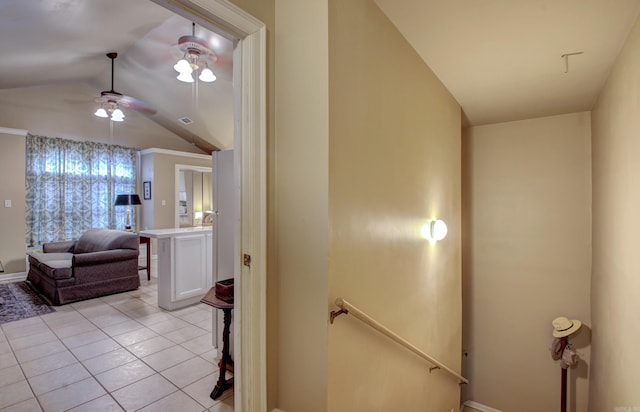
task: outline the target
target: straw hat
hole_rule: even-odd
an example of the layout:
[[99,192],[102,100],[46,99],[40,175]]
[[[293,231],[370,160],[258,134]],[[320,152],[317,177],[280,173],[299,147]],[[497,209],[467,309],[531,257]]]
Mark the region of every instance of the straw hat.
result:
[[566,317],[559,317],[551,321],[554,329],[553,336],[557,338],[564,337],[568,336],[577,331],[582,325],[581,321],[577,320],[571,320]]

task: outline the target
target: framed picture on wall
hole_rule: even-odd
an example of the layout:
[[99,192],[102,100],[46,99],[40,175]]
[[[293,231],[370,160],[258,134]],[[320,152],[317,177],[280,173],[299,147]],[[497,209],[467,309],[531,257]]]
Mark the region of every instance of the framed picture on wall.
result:
[[147,181],[143,182],[143,196],[144,200],[150,200],[151,198],[151,183],[150,181]]

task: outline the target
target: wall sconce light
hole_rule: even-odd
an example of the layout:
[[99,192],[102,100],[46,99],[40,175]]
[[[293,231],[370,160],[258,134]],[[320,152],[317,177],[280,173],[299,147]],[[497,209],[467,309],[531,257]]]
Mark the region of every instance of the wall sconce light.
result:
[[446,223],[440,219],[435,219],[424,225],[421,229],[421,233],[422,237],[431,241],[438,241],[444,239],[446,236],[448,231]]
[[437,219],[432,221],[430,225],[430,232],[431,238],[437,241],[445,238],[447,234],[448,230],[446,223],[442,219]]

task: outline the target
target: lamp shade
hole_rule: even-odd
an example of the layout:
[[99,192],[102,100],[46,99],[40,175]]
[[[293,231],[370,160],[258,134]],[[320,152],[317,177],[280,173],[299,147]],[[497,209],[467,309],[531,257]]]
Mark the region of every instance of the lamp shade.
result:
[[193,70],[193,69],[189,63],[186,59],[183,58],[177,62],[174,66],[174,71],[175,69],[178,73],[182,73],[185,72],[189,74],[191,74]]
[[194,81],[193,77],[192,77],[191,73],[185,72],[181,72],[177,77],[177,79],[183,82],[188,83],[193,83]]
[[123,112],[118,108],[117,108],[112,112],[111,116],[111,120],[114,121],[119,122],[123,121],[125,117]]
[[212,82],[216,80],[216,77],[212,71],[207,67],[205,67],[201,72],[199,79],[204,82]]
[[115,202],[115,206],[141,205],[142,204],[138,194],[123,194],[121,195],[117,195]]

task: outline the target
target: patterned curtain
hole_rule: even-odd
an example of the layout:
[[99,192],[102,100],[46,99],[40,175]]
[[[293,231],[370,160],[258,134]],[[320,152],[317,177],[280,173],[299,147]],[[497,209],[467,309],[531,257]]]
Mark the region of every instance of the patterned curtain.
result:
[[[85,142],[39,136],[28,134],[26,141],[26,240],[29,247],[37,246],[43,243],[53,241],[77,239],[89,228],[125,228],[126,207],[114,207],[116,194],[125,194],[136,193],[136,166],[137,150],[125,147],[94,142]],[[132,209],[132,226],[135,226],[135,213]]]

